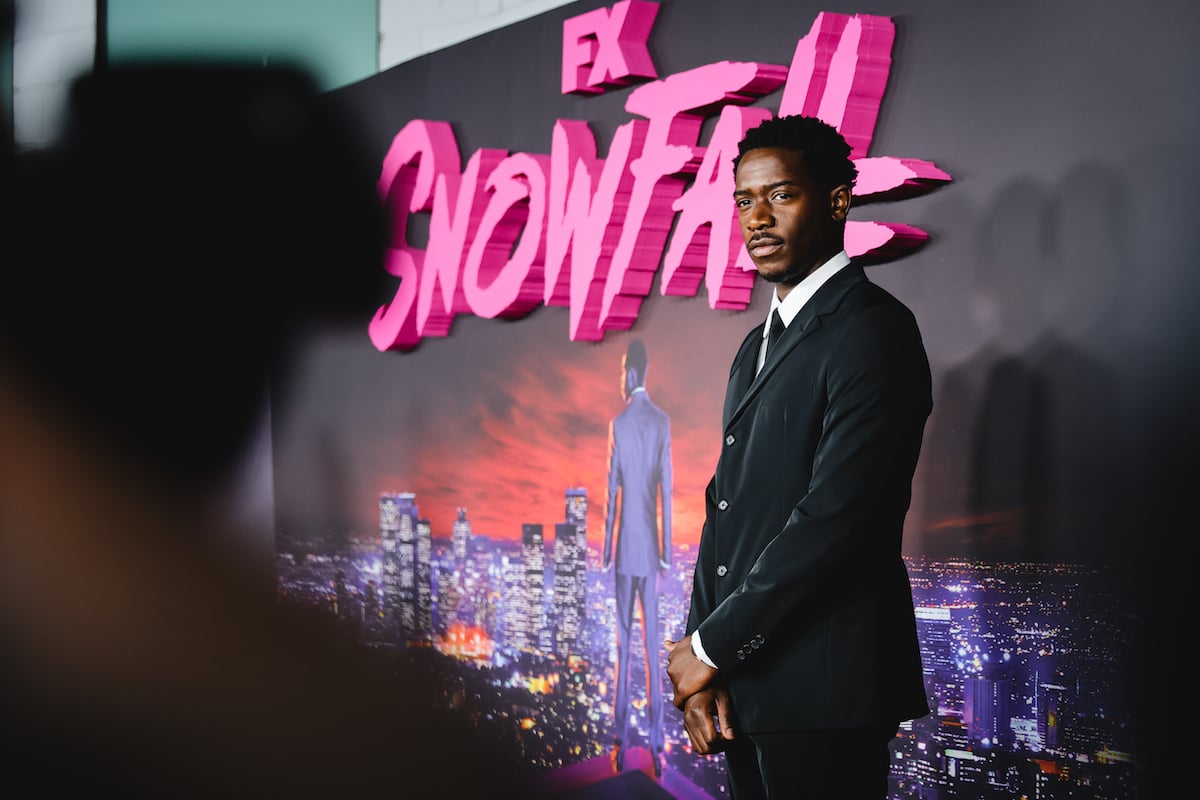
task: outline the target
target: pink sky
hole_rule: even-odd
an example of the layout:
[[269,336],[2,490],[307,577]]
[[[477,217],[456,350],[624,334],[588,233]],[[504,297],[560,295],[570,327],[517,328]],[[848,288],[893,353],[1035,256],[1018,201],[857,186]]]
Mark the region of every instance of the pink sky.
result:
[[[497,538],[519,538],[523,522],[542,523],[547,541],[553,537],[554,523],[564,521],[566,488],[585,487],[589,495],[588,537],[596,548],[603,542],[607,478],[607,435],[609,421],[624,408],[619,388],[621,356],[631,336],[624,333],[601,345],[572,343],[569,358],[542,354],[480,373],[478,393],[454,419],[441,419],[436,408],[421,423],[427,434],[405,435],[409,445],[404,461],[412,470],[375,474],[373,498],[386,491],[414,491],[422,516],[430,519],[435,536],[449,535],[457,506],[465,506],[474,532]],[[720,440],[720,414],[729,355],[717,359],[696,343],[677,339],[661,347],[649,341],[650,361],[646,384],[650,397],[672,419],[673,504],[673,542],[697,543],[704,516],[703,493],[716,462]],[[725,346],[736,348],[736,339]]]

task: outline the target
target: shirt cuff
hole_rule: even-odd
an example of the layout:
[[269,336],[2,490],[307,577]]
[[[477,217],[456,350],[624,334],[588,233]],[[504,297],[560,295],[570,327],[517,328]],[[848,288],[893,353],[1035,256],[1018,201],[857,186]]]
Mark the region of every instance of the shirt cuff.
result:
[[708,666],[714,669],[718,669],[714,662],[708,656],[704,650],[699,633],[698,629],[691,634],[691,646],[693,654],[701,661]]

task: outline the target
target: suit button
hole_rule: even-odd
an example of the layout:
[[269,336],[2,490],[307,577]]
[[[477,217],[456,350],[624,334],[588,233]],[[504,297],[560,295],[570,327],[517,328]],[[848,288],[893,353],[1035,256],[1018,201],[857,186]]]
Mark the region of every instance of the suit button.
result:
[[735,437],[730,433],[725,439],[725,445],[732,445],[735,441]]
[[761,633],[754,637],[754,643],[760,645],[765,642],[764,638]]
[[760,646],[760,642],[756,639],[752,641],[751,640],[750,645],[751,649],[758,649]]
[[718,502],[718,508],[723,511],[727,509],[729,504],[727,500],[723,499]]
[[746,656],[747,655],[743,652],[744,651],[739,649],[736,654],[738,659],[741,660],[745,660]]
[[727,574],[728,570],[727,566],[723,565],[719,565],[716,570],[718,577],[723,577]]

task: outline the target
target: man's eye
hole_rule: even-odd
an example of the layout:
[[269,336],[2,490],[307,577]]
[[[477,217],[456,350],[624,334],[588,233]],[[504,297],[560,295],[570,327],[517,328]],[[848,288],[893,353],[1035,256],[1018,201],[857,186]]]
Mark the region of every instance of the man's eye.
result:
[[784,201],[790,198],[792,196],[788,193],[784,192],[778,192],[773,195],[771,199],[778,201]]

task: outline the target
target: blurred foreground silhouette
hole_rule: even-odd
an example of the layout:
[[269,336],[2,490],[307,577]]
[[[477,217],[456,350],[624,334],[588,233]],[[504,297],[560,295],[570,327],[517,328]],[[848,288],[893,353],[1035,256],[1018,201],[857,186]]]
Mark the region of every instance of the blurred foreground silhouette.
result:
[[378,658],[335,641],[278,605],[265,577],[221,553],[213,499],[253,439],[267,391],[286,391],[289,356],[309,324],[365,319],[377,304],[386,226],[374,189],[375,174],[348,128],[304,73],[286,68],[146,64],[102,70],[76,81],[64,138],[46,151],[6,154],[4,236],[7,249],[0,306],[0,689],[6,796],[58,796],[66,792],[111,790],[127,797],[338,797],[367,791],[409,797],[529,797],[514,742],[483,740],[464,715],[445,711],[447,690],[419,659]]

